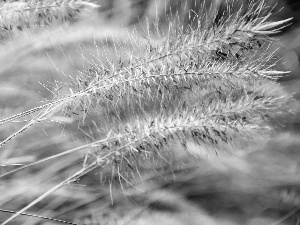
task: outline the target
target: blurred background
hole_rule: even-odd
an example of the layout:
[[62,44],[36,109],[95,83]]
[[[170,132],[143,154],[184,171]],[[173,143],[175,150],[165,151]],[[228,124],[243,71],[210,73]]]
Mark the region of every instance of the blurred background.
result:
[[[39,105],[53,97],[80,70],[85,66],[86,60],[97,54],[95,39],[101,40],[107,37],[103,33],[109,32],[125,40],[127,35],[119,27],[142,30],[147,21],[153,22],[158,21],[163,25],[179,18],[184,29],[189,25],[193,26],[195,14],[186,13],[190,9],[198,13],[204,0],[93,0],[102,7],[84,16],[84,24],[77,31],[67,26],[62,29],[54,29],[49,37],[26,34],[18,39],[11,40],[10,44],[0,44],[0,117],[5,118]],[[201,201],[214,218],[225,216],[236,219],[237,224],[244,224],[243,216],[248,215],[248,219],[260,210],[271,209],[266,217],[280,218],[290,212],[295,205],[299,208],[299,182],[286,185],[287,175],[299,175],[300,123],[300,13],[300,0],[264,0],[268,6],[273,9],[272,21],[281,20],[293,17],[291,24],[273,37],[279,39],[276,55],[280,59],[276,69],[291,71],[289,75],[279,80],[289,93],[295,96],[295,116],[286,126],[284,135],[271,141],[265,151],[249,154],[246,158],[246,165],[235,158],[226,163],[226,167],[211,168],[206,171],[198,171],[174,185],[173,190],[189,197],[192,204],[197,204]],[[65,121],[71,128],[61,126],[57,117],[58,123],[39,124],[33,129],[29,129],[4,147],[0,153],[0,172],[3,174],[13,169],[18,168],[18,164],[26,164],[86,143],[91,140],[76,129],[76,124],[72,126],[72,121]],[[82,167],[84,152],[70,155],[29,168],[0,180],[0,207],[8,209],[17,210],[29,203],[38,196]],[[72,220],[75,214],[78,218],[92,214],[97,216],[97,207],[105,207],[95,201],[107,195],[106,190],[92,189],[92,184],[99,188],[99,175],[92,173],[89,177],[83,181],[84,185],[71,185],[57,192],[43,202],[32,208],[32,211],[51,217],[56,217]],[[273,174],[277,175],[270,183],[275,186],[283,186],[292,192],[292,203],[282,211],[277,200],[262,202],[253,198],[259,194],[267,194],[268,190],[260,191],[262,180]],[[207,12],[211,10],[218,13],[215,23],[224,15],[228,14],[228,4],[233,4],[233,10],[246,11],[250,0],[206,0],[205,5]],[[24,121],[0,125],[0,139],[3,140],[22,126]],[[26,224],[30,225],[42,220],[21,217],[15,224]],[[259,220],[246,223],[253,225],[272,224],[270,220]],[[243,170],[251,168],[250,177],[244,177]],[[299,224],[299,215],[288,224]],[[8,214],[0,213],[0,222],[7,218]],[[287,193],[283,199],[289,201]],[[205,187],[203,193],[199,186]],[[207,193],[213,189],[216,193]],[[229,191],[225,195],[217,194]],[[100,50],[107,50],[101,45]],[[225,204],[218,204],[221,200]],[[255,188],[249,191],[248,187]],[[241,191],[237,194],[237,188]]]

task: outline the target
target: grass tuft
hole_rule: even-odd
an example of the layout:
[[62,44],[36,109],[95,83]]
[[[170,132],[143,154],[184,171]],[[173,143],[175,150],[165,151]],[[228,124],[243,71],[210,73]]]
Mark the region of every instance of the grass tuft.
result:
[[[34,194],[30,201],[24,200],[20,210],[1,209],[0,211],[15,214],[4,219],[1,225],[5,225],[22,216],[69,224],[76,224],[63,219],[55,219],[26,212],[32,208],[38,209],[41,204],[52,212],[72,199],[78,204],[73,210],[78,213],[80,207],[98,200],[93,191],[103,195],[106,203],[108,198],[113,202],[114,189],[122,189],[125,194],[131,188],[138,189],[143,182],[149,184],[159,176],[168,181],[172,172],[174,181],[185,170],[190,171],[191,167],[206,166],[217,173],[221,167],[225,175],[231,177],[225,172],[230,170],[230,158],[244,157],[265,146],[270,139],[283,128],[282,118],[291,116],[293,99],[277,81],[289,72],[278,70],[274,36],[292,20],[271,21],[272,12],[263,1],[258,3],[251,1],[246,13],[241,8],[234,13],[232,4],[228,4],[229,15],[220,16],[217,10],[211,8],[214,17],[190,11],[194,14],[193,25],[183,27],[178,14],[178,21],[169,19],[168,27],[158,19],[154,21],[145,20],[133,27],[110,29],[96,25],[79,17],[77,22],[73,19],[86,10],[95,10],[99,7],[94,3],[80,0],[31,0],[2,3],[0,21],[1,39],[8,52],[1,55],[0,61],[7,62],[7,55],[18,60],[8,63],[0,72],[1,77],[14,68],[16,61],[22,61],[26,69],[26,58],[46,54],[57,73],[61,75],[60,80],[42,84],[50,94],[43,104],[27,107],[21,112],[12,109],[13,113],[0,120],[0,124],[6,132],[0,143],[0,160],[3,167],[18,165],[11,159],[20,159],[17,147],[28,145],[24,155],[32,151],[35,157],[29,157],[31,162],[14,169],[7,170],[0,174],[0,179],[22,182],[30,175],[34,185],[48,184],[52,187]],[[81,56],[79,65],[64,73],[56,66],[51,55],[57,56],[57,49],[61,49],[64,58],[78,60],[77,55]],[[89,200],[79,196],[77,200],[64,195],[68,187],[72,193],[84,192]],[[30,145],[26,139],[40,134],[42,130],[47,137]],[[14,33],[25,29],[36,35],[36,40]],[[215,158],[228,159],[219,169],[214,166]],[[93,184],[79,190],[75,188],[77,183],[83,183],[85,179]],[[7,40],[8,36],[25,41],[14,46]],[[50,144],[43,143],[47,151],[41,153],[38,148],[45,139],[51,139]],[[243,160],[236,166],[241,170],[251,167]],[[4,207],[10,206],[12,199],[7,198],[0,203]],[[79,44],[80,52],[74,53],[73,49],[74,43]],[[61,29],[58,25],[67,21],[73,22]],[[17,191],[14,195],[19,198],[25,194]],[[212,221],[203,211],[203,215],[211,225]],[[34,27],[44,27],[44,31],[37,31]],[[85,46],[92,51],[85,54]],[[133,198],[138,198],[136,194],[128,194]],[[44,203],[46,198],[50,200],[48,205]],[[68,143],[63,143],[63,134]],[[65,54],[65,50],[70,50],[71,54]],[[82,219],[76,215],[74,221]],[[82,212],[87,216],[92,212]],[[9,191],[6,185],[3,190]],[[41,171],[37,173],[34,168]]]

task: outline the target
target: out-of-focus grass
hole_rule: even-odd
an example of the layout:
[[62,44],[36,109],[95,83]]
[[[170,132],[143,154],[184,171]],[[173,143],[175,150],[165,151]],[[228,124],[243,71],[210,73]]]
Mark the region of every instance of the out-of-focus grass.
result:
[[[257,151],[239,158],[229,158],[211,163],[203,162],[203,166],[196,166],[192,163],[185,171],[172,171],[162,179],[158,176],[153,181],[138,185],[128,192],[132,194],[131,198],[138,202],[137,206],[131,203],[115,190],[116,207],[110,205],[111,201],[109,186],[99,187],[100,177],[96,170],[76,182],[61,189],[34,207],[29,211],[51,217],[71,220],[75,217],[78,224],[92,224],[93,220],[99,223],[104,219],[111,222],[112,216],[125,217],[120,221],[135,224],[171,223],[186,224],[187,220],[191,224],[199,224],[199,220],[204,224],[277,224],[288,214],[299,207],[299,146],[298,135],[293,136],[288,132],[283,136],[276,136],[263,151]],[[63,83],[90,62],[98,55],[97,51],[102,51],[101,41],[108,36],[122,39],[126,43],[128,33],[118,27],[112,29],[113,23],[105,26],[104,22],[99,22],[100,18],[116,14],[125,23],[131,24],[134,20],[127,13],[124,17],[121,10],[130,1],[122,1],[122,8],[114,7],[97,17],[81,24],[46,31],[34,36],[30,33],[22,35],[8,45],[1,46],[0,61],[0,93],[1,119],[39,105],[46,99],[51,99],[53,92],[61,87]],[[69,118],[57,118],[58,122],[38,125],[24,133],[1,149],[1,175],[17,167],[11,164],[19,164],[29,163],[85,143],[85,136],[76,130]],[[81,167],[85,153],[79,151],[26,169],[1,179],[0,194],[0,208],[16,210],[21,208]],[[0,126],[1,141],[20,127],[24,122],[20,121]],[[14,224],[34,224],[38,222],[49,224],[57,223],[20,215]],[[280,224],[297,224],[300,212],[296,212]],[[287,90],[298,93],[298,80],[287,83]],[[294,64],[288,64],[286,68],[293,68],[293,76],[297,76],[296,59]],[[60,124],[59,120],[70,122],[71,131]],[[145,198],[140,194],[139,188],[150,192]],[[8,218],[9,214],[0,213],[0,222]],[[131,211],[123,210],[122,206],[127,204]],[[166,206],[161,203],[161,199],[165,199]],[[154,11],[145,6],[149,11],[149,15]],[[297,45],[288,48],[297,50]],[[157,203],[163,205],[161,208],[153,203]],[[173,212],[170,204],[176,206]],[[175,182],[172,172],[177,176]],[[153,3],[146,3],[155,8]],[[144,11],[142,6],[137,10]],[[290,59],[285,55],[283,60]],[[111,215],[106,214],[107,209]],[[288,35],[285,40],[290,40]]]

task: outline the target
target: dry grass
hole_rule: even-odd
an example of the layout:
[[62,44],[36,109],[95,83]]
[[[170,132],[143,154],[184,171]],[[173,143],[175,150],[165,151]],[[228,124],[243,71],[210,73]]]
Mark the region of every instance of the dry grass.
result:
[[[271,22],[271,10],[262,3],[250,4],[246,13],[244,8],[234,11],[234,2],[228,5],[229,16],[220,17],[216,9],[217,1],[213,4],[197,3],[198,12],[190,11],[193,15],[186,20],[192,0],[178,6],[176,13],[163,11],[163,7],[148,3],[148,15],[133,25],[131,19],[119,27],[112,21],[106,23],[99,21],[105,13],[97,17],[97,5],[83,1],[66,1],[35,1],[2,3],[1,25],[4,30],[0,55],[1,97],[1,150],[0,154],[1,174],[0,223],[7,224],[149,224],[216,224],[277,224],[282,215],[292,212],[297,213],[299,203],[298,198],[299,174],[296,138],[290,138],[294,142],[284,144],[286,137],[280,136],[283,126],[290,123],[293,111],[294,98],[276,81],[288,72],[275,69],[278,62],[274,35],[289,23],[290,19]],[[283,224],[297,224],[296,217],[291,215]],[[31,28],[25,24],[46,24],[47,26]],[[47,24],[50,17],[56,18],[55,24]],[[79,10],[82,16],[72,20]],[[272,208],[273,214],[263,213]],[[214,22],[212,14],[218,15]],[[28,15],[28,9],[35,12]],[[43,18],[38,17],[42,10]]]

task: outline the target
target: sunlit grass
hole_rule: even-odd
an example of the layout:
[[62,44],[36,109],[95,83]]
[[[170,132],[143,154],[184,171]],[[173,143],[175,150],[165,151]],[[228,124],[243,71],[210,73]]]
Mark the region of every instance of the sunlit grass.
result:
[[[17,28],[5,31],[10,35],[3,37],[0,74],[1,78],[1,153],[1,193],[5,193],[0,200],[2,225],[11,223],[34,224],[42,222],[77,224],[125,223],[142,224],[152,220],[163,224],[171,221],[171,217],[159,213],[160,205],[184,223],[189,210],[197,212],[190,220],[201,221],[205,224],[220,224],[222,217],[198,208],[202,204],[194,200],[186,199],[179,202],[184,196],[201,196],[208,192],[228,192],[241,211],[241,215],[249,220],[256,214],[248,212],[247,199],[255,194],[272,198],[274,202],[280,202],[284,187],[291,184],[298,187],[297,162],[291,161],[294,167],[275,162],[273,168],[273,153],[268,149],[273,137],[277,137],[284,124],[282,119],[293,115],[293,97],[276,81],[289,72],[276,69],[278,61],[274,44],[277,40],[271,37],[289,24],[290,20],[271,21],[271,12],[263,2],[249,5],[247,13],[241,8],[213,21],[217,12],[213,5],[199,3],[199,12],[194,12],[190,27],[181,20],[189,13],[187,5],[165,20],[152,20],[150,15],[132,26],[117,26],[113,23],[103,23],[87,18],[98,7],[84,1],[46,1],[47,5],[36,5],[37,1],[17,3],[4,3],[2,23]],[[34,14],[23,14],[28,8],[36,13],[54,4],[77,13],[87,6],[91,10],[76,20],[64,16],[65,11],[44,11],[61,22],[31,29],[25,29],[15,20],[24,24],[41,22]],[[239,202],[232,196],[234,191],[244,193],[245,201]],[[223,224],[237,224],[230,212]],[[274,161],[278,158],[288,161],[280,151],[274,151]],[[287,210],[299,204],[290,200]],[[165,12],[156,6],[156,15]],[[265,207],[271,207],[272,203],[265,201]],[[14,12],[5,18],[8,9]],[[132,199],[136,204],[129,203],[127,198]],[[233,10],[234,6],[232,2],[228,7]],[[272,155],[263,162],[265,155]],[[170,187],[169,194],[163,187]],[[274,175],[270,167],[278,172]],[[260,158],[253,161],[257,154]],[[279,183],[282,189],[276,189]]]

